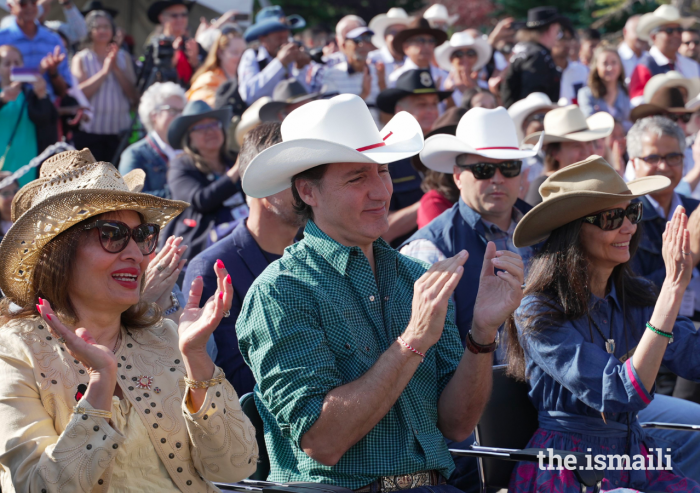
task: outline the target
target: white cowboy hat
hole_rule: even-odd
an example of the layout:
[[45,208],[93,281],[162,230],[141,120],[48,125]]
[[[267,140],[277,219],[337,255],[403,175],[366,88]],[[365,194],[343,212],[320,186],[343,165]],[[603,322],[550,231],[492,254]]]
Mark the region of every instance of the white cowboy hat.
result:
[[402,7],[393,7],[385,14],[380,14],[374,17],[370,22],[368,26],[370,30],[374,32],[374,36],[372,38],[372,44],[379,49],[386,45],[385,38],[385,32],[388,27],[397,24],[406,26],[410,23],[412,19]]
[[644,87],[643,100],[644,103],[650,103],[653,96],[658,90],[664,87],[682,87],[686,89],[688,101],[694,98],[700,93],[700,78],[687,78],[677,71],[669,71],[669,72],[652,76]]
[[435,4],[430,7],[424,12],[423,17],[429,21],[433,28],[433,21],[446,22],[448,26],[452,25],[456,22],[459,17],[459,14],[455,14],[450,16],[448,10],[446,6],[441,4]]
[[587,118],[576,104],[551,110],[544,117],[544,132],[535,132],[524,139],[523,143],[532,144],[544,137],[544,144],[559,142],[588,142],[606,137],[612,133],[615,124],[614,119],[609,113],[599,112]]
[[435,58],[439,67],[449,72],[452,68],[450,57],[456,51],[463,48],[472,48],[477,54],[477,60],[471,70],[478,71],[491,59],[492,49],[486,38],[474,38],[465,32],[459,32],[453,34],[449,41],[447,41],[435,49]]
[[235,139],[239,146],[241,146],[245,137],[248,132],[262,123],[259,110],[272,101],[272,98],[268,96],[264,96],[254,102],[251,106],[247,108],[241,116],[240,121],[237,125],[235,131]]
[[653,12],[642,15],[636,29],[638,37],[644,41],[651,42],[650,35],[653,30],[666,24],[678,24],[684,27],[691,27],[697,20],[692,17],[682,17],[677,8],[671,5],[663,5],[660,6]]
[[700,110],[700,94],[693,98],[688,101],[685,106],[687,110],[694,112]]
[[530,94],[525,98],[513,103],[507,110],[514,123],[518,137],[518,142],[522,142],[525,136],[523,132],[522,126],[526,118],[533,113],[544,109],[551,110],[559,107],[557,104],[552,102],[546,94],[540,92],[536,92]]
[[327,163],[375,163],[386,164],[410,157],[419,153],[424,143],[421,127],[414,117],[406,112],[399,112],[379,131],[364,101],[356,95],[342,94],[331,99],[313,101],[291,112],[281,125],[282,142],[263,151],[251,161],[242,178],[242,185],[245,193],[255,198],[263,198],[277,193],[291,187],[291,177],[308,169]]
[[515,127],[513,122],[505,108],[488,109],[477,107],[470,110],[462,117],[458,123],[455,136],[444,134],[433,135],[426,140],[424,149],[420,154],[421,161],[430,169],[445,173],[452,173],[457,155],[472,154],[494,159],[523,159],[535,156],[539,151],[541,143],[537,144],[533,149],[525,150],[520,149]]

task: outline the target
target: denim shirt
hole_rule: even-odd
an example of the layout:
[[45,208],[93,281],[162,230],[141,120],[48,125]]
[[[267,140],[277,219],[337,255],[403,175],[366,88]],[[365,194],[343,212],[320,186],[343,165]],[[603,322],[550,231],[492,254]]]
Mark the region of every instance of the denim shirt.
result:
[[[530,399],[539,412],[540,427],[548,430],[608,437],[625,437],[627,432],[627,412],[631,413],[631,432],[639,440],[643,435],[637,419],[637,413],[648,405],[653,397],[654,388],[648,393],[631,363],[635,356],[628,357],[639,343],[646,329],[645,324],[651,317],[655,306],[635,307],[626,302],[627,322],[623,322],[623,312],[620,298],[614,286],[603,299],[591,295],[590,326],[588,317],[565,321],[553,321],[540,331],[529,331],[523,336],[525,316],[536,316],[546,310],[536,300],[545,298],[543,294],[526,296],[516,312],[515,319],[519,338],[524,350]],[[700,335],[690,320],[679,316],[673,328],[673,340],[664,353],[663,364],[679,376],[696,381],[700,380]],[[605,343],[598,329],[608,338],[615,339],[615,354],[607,354]],[[600,413],[605,413],[606,425]]]
[[[156,151],[151,143],[150,144],[147,136],[126,148],[121,155],[118,171],[123,175],[135,169],[143,169],[146,174],[146,178],[142,192],[165,198],[171,198],[169,189],[167,185],[167,174],[168,164],[164,158]],[[156,146],[155,141],[152,141]]]
[[578,92],[577,100],[580,108],[584,115],[588,117],[598,112],[606,112],[612,115],[614,119],[622,123],[626,131],[631,128],[630,113],[631,109],[630,96],[619,86],[617,96],[612,108],[610,108],[604,98],[598,98],[594,97],[590,87],[587,86],[582,88]]

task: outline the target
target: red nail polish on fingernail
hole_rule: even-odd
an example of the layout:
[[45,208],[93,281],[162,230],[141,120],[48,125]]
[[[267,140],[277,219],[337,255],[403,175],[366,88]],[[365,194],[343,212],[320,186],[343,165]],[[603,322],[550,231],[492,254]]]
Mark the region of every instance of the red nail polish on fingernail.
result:
[[36,304],[38,305],[35,305],[38,312],[40,312],[40,305]]
[[227,276],[226,281],[228,284],[232,284],[232,282],[230,274],[228,275]]
[[44,302],[44,300],[40,297],[38,298],[39,302],[39,305],[43,306]]
[[223,291],[222,293],[221,291],[219,294],[219,299],[223,299],[224,295]]
[[219,259],[218,258],[216,262],[217,268],[222,269],[224,268],[224,263]]
[[52,320],[52,316],[49,314],[46,315],[48,319],[49,320],[51,321]]

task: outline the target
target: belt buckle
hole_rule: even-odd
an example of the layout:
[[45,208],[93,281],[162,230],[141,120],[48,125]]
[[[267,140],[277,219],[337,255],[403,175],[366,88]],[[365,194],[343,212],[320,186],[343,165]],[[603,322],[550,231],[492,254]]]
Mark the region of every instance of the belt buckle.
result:
[[386,477],[382,477],[380,483],[380,489],[381,493],[388,493],[416,488],[422,486],[430,485],[430,471],[422,471],[417,473],[411,474],[399,475]]

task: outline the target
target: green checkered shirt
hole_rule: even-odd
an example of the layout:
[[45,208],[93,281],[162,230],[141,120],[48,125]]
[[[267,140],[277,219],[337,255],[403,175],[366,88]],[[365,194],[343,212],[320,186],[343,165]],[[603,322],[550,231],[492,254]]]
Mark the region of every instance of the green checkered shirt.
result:
[[377,282],[367,259],[359,247],[345,247],[327,236],[310,220],[302,241],[286,249],[282,258],[271,264],[253,284],[247,294],[236,327],[241,353],[256,378],[256,403],[262,417],[271,466],[269,480],[282,482],[299,481],[326,483],[356,489],[385,476],[437,469],[448,478],[455,465],[437,425],[439,396],[455,372],[463,352],[451,302],[442,338],[431,349],[398,400],[383,419],[361,440],[345,453],[334,467],[325,466],[308,457],[301,448],[301,439],[319,416],[324,398],[332,389],[356,380],[369,370],[408,325],[411,313],[414,282],[425,272],[427,265],[400,254],[381,239],[374,242]]

